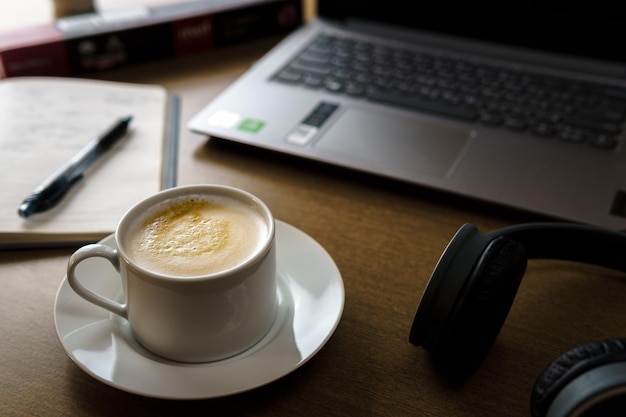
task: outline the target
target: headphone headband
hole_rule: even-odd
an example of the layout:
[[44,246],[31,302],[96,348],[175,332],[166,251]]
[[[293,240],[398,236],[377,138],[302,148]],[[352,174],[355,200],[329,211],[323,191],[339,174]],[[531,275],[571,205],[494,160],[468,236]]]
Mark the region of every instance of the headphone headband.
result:
[[548,222],[528,223],[509,226],[486,234],[494,238],[502,236],[516,241],[523,245],[528,258],[541,259],[558,259],[576,261],[598,265],[626,272],[626,233],[597,226],[579,224]]

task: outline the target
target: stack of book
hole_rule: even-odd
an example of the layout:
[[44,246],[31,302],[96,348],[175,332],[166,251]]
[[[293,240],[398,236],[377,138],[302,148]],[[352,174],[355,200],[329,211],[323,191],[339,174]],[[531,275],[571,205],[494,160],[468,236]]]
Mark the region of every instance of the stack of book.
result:
[[78,76],[88,73],[160,59],[168,59],[211,50],[254,39],[287,33],[303,23],[302,0],[196,0],[161,4],[156,6],[135,6],[72,16],[58,19],[47,25],[39,25],[0,33],[0,78],[20,76]]

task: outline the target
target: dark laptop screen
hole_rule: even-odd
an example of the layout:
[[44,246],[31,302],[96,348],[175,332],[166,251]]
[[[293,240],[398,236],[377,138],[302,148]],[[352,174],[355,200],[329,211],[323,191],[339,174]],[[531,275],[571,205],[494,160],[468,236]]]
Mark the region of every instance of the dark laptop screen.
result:
[[318,0],[318,15],[329,18],[342,20],[351,17],[459,36],[468,37],[496,43],[506,43],[524,47],[619,62],[626,62],[626,48],[623,43],[623,16],[618,9],[618,2],[612,3],[607,0],[579,2],[575,1],[565,2],[556,0],[540,1],[519,1],[507,2],[490,0],[473,2],[450,0],[431,2],[413,2],[405,0],[366,1],[352,0]]

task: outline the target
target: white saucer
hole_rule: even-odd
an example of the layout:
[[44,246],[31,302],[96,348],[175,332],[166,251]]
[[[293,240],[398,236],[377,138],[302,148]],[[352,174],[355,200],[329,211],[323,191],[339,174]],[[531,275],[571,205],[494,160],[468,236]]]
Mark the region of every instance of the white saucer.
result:
[[[340,272],[331,257],[317,242],[300,230],[281,221],[276,221],[279,310],[275,324],[262,340],[246,352],[225,360],[199,364],[185,364],[164,359],[151,353],[137,343],[131,335],[126,321],[84,300],[73,291],[65,278],[58,291],[55,303],[54,318],[58,337],[69,356],[80,368],[98,380],[124,391],[151,397],[170,399],[198,399],[219,397],[246,391],[271,382],[295,370],[316,354],[329,339],[338,325],[344,306],[344,288]],[[110,297],[119,297],[121,293],[120,279],[108,262],[96,257],[82,262],[78,271],[86,285],[103,295]],[[113,237],[109,236],[100,242],[110,246],[114,245]]]

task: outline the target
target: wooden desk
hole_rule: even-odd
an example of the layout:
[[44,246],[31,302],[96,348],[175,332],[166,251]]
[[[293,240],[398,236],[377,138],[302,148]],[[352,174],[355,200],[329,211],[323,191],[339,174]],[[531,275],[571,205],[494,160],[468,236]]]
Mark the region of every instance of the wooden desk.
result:
[[68,358],[55,333],[52,309],[71,249],[0,252],[0,332],[0,416],[191,416],[198,415],[235,416],[387,416],[521,417],[529,415],[529,394],[536,377],[551,360],[574,345],[606,337],[625,336],[623,303],[626,283],[622,274],[595,267],[552,261],[532,262],[506,324],[485,363],[470,379],[459,384],[447,380],[434,369],[425,351],[409,344],[407,335],[420,295],[442,250],[460,225],[469,221],[485,231],[522,221],[538,220],[532,216],[423,189],[242,147],[225,144],[188,132],[184,125],[187,120],[272,45],[273,39],[174,62],[165,62],[101,74],[97,78],[163,84],[182,97],[179,173],[179,184],[214,182],[246,188],[265,200],[278,218],[303,230],[319,242],[332,255],[342,274],[346,293],[344,314],[336,331],[324,348],[301,368],[279,380],[246,393],[218,399],[191,401],[160,400],[134,395],[106,385],[90,377]]

